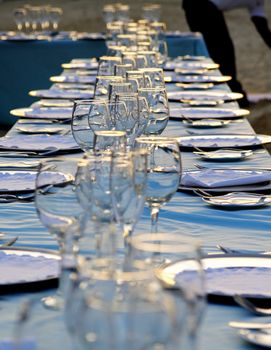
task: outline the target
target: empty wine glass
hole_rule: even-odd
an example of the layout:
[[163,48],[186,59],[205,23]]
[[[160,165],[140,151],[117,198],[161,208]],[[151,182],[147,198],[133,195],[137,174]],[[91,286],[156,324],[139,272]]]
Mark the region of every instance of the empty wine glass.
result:
[[116,99],[117,94],[122,93],[130,93],[132,92],[132,88],[131,83],[127,82],[120,82],[122,83],[116,82],[111,82],[109,85],[109,92],[108,90],[109,101],[115,101]]
[[67,280],[70,272],[74,270],[76,265],[75,259],[76,243],[80,237],[84,228],[85,220],[85,212],[79,203],[74,186],[75,176],[77,169],[78,159],[68,158],[70,159],[47,160],[41,163],[36,178],[35,201],[37,212],[40,220],[58,242],[61,260],[60,273],[60,282],[59,287],[55,295],[43,298],[43,303],[47,308],[59,310],[63,305]]
[[148,83],[150,84],[145,87],[156,88],[165,88],[165,84],[164,77],[163,69],[159,68],[143,68],[138,70],[144,73],[146,83]]
[[119,76],[112,76],[106,75],[108,76],[97,76],[96,79],[94,90],[94,98],[97,99],[108,99],[109,91],[109,84],[113,82],[120,82],[118,83],[124,82],[123,78]]
[[110,185],[113,209],[116,218],[121,227],[122,235],[125,243],[127,237],[131,236],[136,224],[138,221],[143,209],[145,201],[145,194],[147,174],[147,150],[136,150],[138,151],[126,152],[127,153],[114,152],[112,158],[110,180]]
[[59,22],[63,14],[63,10],[62,9],[57,7],[52,7],[54,8],[50,8],[49,13],[52,26],[52,29],[55,31],[57,31],[59,26]]
[[136,139],[135,148],[143,148],[148,150],[148,164],[147,168],[148,174],[147,180],[146,199],[150,209],[151,215],[151,232],[158,232],[158,217],[161,206],[170,200],[173,195],[177,190],[179,185],[181,173],[181,158],[178,144],[176,139],[164,137],[141,137]]
[[72,118],[71,127],[73,136],[75,140],[79,146],[83,151],[88,152],[93,149],[94,139],[94,130],[99,129],[108,129],[109,119],[109,114],[107,106],[105,101],[101,100],[81,100],[76,102],[75,100],[72,114]]
[[16,23],[17,29],[20,33],[22,31],[25,21],[26,14],[26,10],[22,8],[18,8],[14,10],[13,14],[15,23]]
[[104,76],[108,75],[109,76],[113,76],[114,74],[114,68],[116,64],[121,64],[122,62],[121,58],[120,57],[112,56],[101,56],[99,60],[99,64],[97,76]]
[[140,88],[138,91],[139,96],[145,97],[148,103],[150,111],[150,117],[148,125],[145,131],[145,135],[160,135],[166,127],[169,119],[169,107],[167,95],[166,90],[161,87],[156,88]]
[[126,78],[126,73],[128,70],[132,70],[133,68],[134,67],[130,64],[116,64],[114,68],[114,75],[119,76],[123,77],[121,78]]
[[96,154],[100,154],[104,152],[105,151],[117,151],[124,152],[126,149],[126,132],[117,130],[109,130],[107,131],[96,131],[94,134],[94,151]]

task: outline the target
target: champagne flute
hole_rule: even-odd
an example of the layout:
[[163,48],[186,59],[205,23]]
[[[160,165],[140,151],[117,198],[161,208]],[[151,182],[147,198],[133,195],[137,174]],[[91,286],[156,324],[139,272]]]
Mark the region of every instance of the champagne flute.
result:
[[65,291],[68,277],[70,272],[74,271],[76,265],[75,261],[76,243],[80,237],[84,228],[85,220],[85,212],[79,203],[75,189],[75,176],[77,169],[78,159],[68,158],[70,159],[47,160],[41,163],[36,177],[35,200],[36,209],[40,220],[58,242],[61,260],[60,263],[60,282],[59,287],[55,295],[43,298],[42,301],[46,308],[58,310],[62,308],[64,303]]
[[161,206],[170,200],[173,195],[177,190],[179,185],[181,173],[181,159],[178,142],[173,138],[161,137],[157,137],[141,137],[136,139],[135,148],[143,148],[148,150],[148,165],[147,169],[148,173],[147,181],[146,198],[151,214],[151,232],[158,232],[158,217]]

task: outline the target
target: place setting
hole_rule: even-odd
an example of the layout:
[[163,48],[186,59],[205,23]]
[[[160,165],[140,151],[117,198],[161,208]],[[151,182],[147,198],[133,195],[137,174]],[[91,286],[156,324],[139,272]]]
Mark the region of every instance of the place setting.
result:
[[52,89],[42,90],[33,90],[29,92],[29,95],[33,97],[43,98],[48,99],[88,99],[93,97],[93,94],[94,90],[90,88],[86,90],[81,90],[73,88],[74,89],[66,89],[50,88]]

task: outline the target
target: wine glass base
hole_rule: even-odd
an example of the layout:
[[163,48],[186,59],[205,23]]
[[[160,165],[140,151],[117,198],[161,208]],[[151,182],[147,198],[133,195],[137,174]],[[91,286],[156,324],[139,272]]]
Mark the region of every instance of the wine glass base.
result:
[[44,307],[50,310],[59,311],[59,310],[63,310],[64,306],[64,300],[62,296],[56,295],[54,296],[50,296],[42,298],[41,301]]

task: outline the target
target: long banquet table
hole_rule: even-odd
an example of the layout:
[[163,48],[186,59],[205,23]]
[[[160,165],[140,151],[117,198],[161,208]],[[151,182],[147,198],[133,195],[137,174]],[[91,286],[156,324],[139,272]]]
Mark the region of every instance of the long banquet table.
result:
[[[0,72],[1,76],[0,87],[0,125],[13,126],[15,119],[8,114],[11,109],[27,106],[34,102],[34,99],[28,95],[29,91],[37,89],[47,89],[51,84],[49,80],[50,76],[59,74],[61,71],[61,64],[69,61],[73,58],[92,57],[99,57],[106,54],[106,48],[104,35],[98,34],[87,38],[79,40],[73,40],[65,36],[48,40],[21,40],[0,40]],[[200,33],[183,33],[173,32],[168,34],[167,39],[170,57],[189,54],[194,55],[208,55],[208,51]]]
[[[236,248],[240,247],[250,249],[265,249],[269,248],[271,224],[270,222],[271,206],[258,209],[228,211],[214,208],[204,204],[200,197],[185,192],[177,192],[167,205],[161,210],[159,225],[159,232],[176,232],[200,238],[204,244],[205,252],[217,252],[216,245],[220,244]],[[234,305],[208,304],[199,336],[199,349],[214,349],[226,350],[230,349],[247,350],[252,348],[241,340],[234,330],[228,327],[227,323],[231,320],[245,319],[251,316],[248,312]],[[16,247],[21,247],[57,249],[56,243],[39,221],[33,203],[21,203],[15,202],[8,204],[1,204],[0,218],[2,231],[15,235],[19,235],[19,239],[16,243]],[[44,309],[39,304],[38,311],[33,317],[34,324],[30,331],[39,339],[39,349],[57,349],[61,347],[67,349],[71,348],[70,338],[65,329],[60,313]],[[33,293],[4,295],[0,297],[0,339],[11,336],[14,329],[14,321],[19,305],[24,299],[33,297],[38,298],[48,295],[53,291],[42,291],[44,292]],[[268,153],[263,147],[251,157],[244,162],[220,163],[213,163],[199,160],[192,152],[182,152],[183,169],[192,169],[196,163],[212,167],[239,167],[255,169],[266,168],[271,168],[271,159]],[[237,133],[244,134],[253,133],[253,129],[245,117],[242,121],[234,123],[228,126],[225,132],[232,134]],[[178,136],[187,135],[187,130],[181,122],[170,121],[164,134]],[[136,229],[138,233],[150,230],[150,220],[147,208]],[[205,133],[221,134],[221,129],[204,129]],[[9,133],[11,137],[17,133],[16,124]],[[236,107],[236,103],[230,104]],[[229,88],[224,84],[225,89]]]

